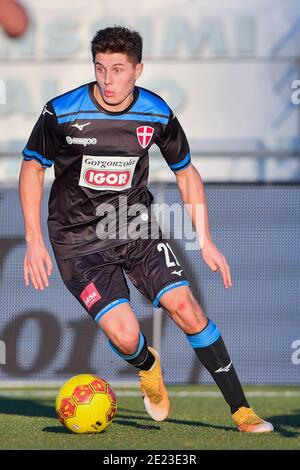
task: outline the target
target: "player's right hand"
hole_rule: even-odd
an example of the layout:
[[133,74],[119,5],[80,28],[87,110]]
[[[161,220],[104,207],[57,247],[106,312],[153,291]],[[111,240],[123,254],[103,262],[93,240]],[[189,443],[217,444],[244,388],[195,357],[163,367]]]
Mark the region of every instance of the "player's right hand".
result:
[[49,286],[48,276],[50,276],[53,268],[51,259],[49,254],[43,242],[38,241],[36,242],[27,242],[27,248],[24,260],[24,278],[26,286],[29,287],[30,280],[35,288],[36,289],[44,290],[44,288]]

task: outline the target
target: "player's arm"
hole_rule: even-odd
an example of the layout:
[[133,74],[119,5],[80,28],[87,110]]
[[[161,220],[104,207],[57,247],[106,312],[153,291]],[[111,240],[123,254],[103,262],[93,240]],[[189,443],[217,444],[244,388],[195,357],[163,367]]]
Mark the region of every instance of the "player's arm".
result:
[[49,284],[48,277],[52,271],[52,262],[43,240],[40,217],[44,183],[44,175],[45,169],[51,167],[59,151],[60,143],[57,118],[53,106],[50,101],[45,107],[34,127],[27,144],[23,151],[24,159],[22,163],[19,180],[19,191],[25,226],[25,233],[27,245],[24,261],[24,277],[27,287],[30,280],[36,289],[42,289]]
[[44,182],[44,175],[45,169],[36,160],[27,161],[23,160],[20,172],[19,183],[19,193],[23,213],[25,228],[25,235],[27,246],[24,261],[24,277],[26,285],[29,286],[29,278],[36,289],[42,289],[49,284],[48,277],[52,271],[52,264],[50,256],[44,244],[41,226],[41,220],[40,216]]
[[209,228],[207,204],[205,194],[203,182],[198,172],[191,163],[190,151],[188,142],[184,132],[177,118],[171,113],[168,123],[162,135],[158,138],[157,143],[163,155],[171,170],[175,173],[179,189],[184,203],[189,212],[198,237],[201,242],[202,254],[203,259],[213,271],[220,271],[222,275],[224,285],[226,288],[231,286],[231,276],[229,267],[225,258],[213,243]]
[[226,260],[226,259],[213,243],[209,225],[207,202],[203,182],[196,168],[190,163],[186,168],[175,173],[178,187],[180,191],[182,199],[189,213],[201,244],[203,258],[212,271],[220,271],[223,279],[224,287],[228,288],[232,286],[230,269]]

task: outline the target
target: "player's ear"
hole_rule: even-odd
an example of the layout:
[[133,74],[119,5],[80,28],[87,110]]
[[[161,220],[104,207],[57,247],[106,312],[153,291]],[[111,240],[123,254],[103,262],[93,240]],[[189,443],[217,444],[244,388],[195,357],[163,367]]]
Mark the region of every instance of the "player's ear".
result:
[[143,63],[138,63],[137,65],[136,63],[135,72],[135,76],[136,74],[135,78],[137,80],[141,75],[143,71]]

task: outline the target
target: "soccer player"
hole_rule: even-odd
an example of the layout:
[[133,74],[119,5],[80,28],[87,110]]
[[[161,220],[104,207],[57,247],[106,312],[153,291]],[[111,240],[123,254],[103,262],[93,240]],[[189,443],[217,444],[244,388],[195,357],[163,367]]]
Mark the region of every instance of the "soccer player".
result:
[[[209,229],[207,206],[201,177],[191,162],[189,147],[185,134],[176,117],[163,99],[150,91],[135,85],[142,72],[142,39],[139,34],[124,27],[110,27],[98,31],[92,42],[92,52],[96,81],[81,86],[49,101],[45,106],[31,134],[23,153],[24,158],[20,174],[20,197],[24,216],[27,246],[24,262],[24,277],[27,286],[30,280],[36,289],[44,289],[52,270],[51,260],[43,241],[40,218],[44,171],[54,163],[55,177],[49,200],[48,226],[50,239],[61,276],[66,286],[105,333],[114,352],[120,357],[140,370],[139,375],[146,410],[153,419],[159,421],[166,419],[169,413],[169,399],[163,380],[158,353],[149,347],[131,307],[128,288],[124,275],[124,271],[134,286],[156,306],[161,306],[184,333],[199,359],[212,376],[230,407],[233,420],[239,431],[248,432],[271,432],[274,426],[256,415],[247,401],[217,325],[207,317],[192,293],[189,282],[172,248],[159,229],[151,210],[153,198],[147,187],[149,160],[148,151],[151,145],[156,143],[168,165],[175,173],[179,190],[184,204],[190,204],[192,221],[199,235],[203,240],[202,257],[212,271],[220,271],[225,289],[232,286],[230,270],[225,258],[214,244]],[[199,223],[197,212],[199,205],[204,206],[204,224]]]

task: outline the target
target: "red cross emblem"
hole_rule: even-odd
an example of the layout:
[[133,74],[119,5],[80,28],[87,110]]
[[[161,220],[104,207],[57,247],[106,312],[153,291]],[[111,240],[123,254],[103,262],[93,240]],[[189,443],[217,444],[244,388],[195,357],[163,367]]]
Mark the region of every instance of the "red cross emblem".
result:
[[154,132],[154,128],[147,126],[141,126],[137,128],[137,137],[139,142],[142,147],[142,148],[146,148],[148,145],[149,144]]

